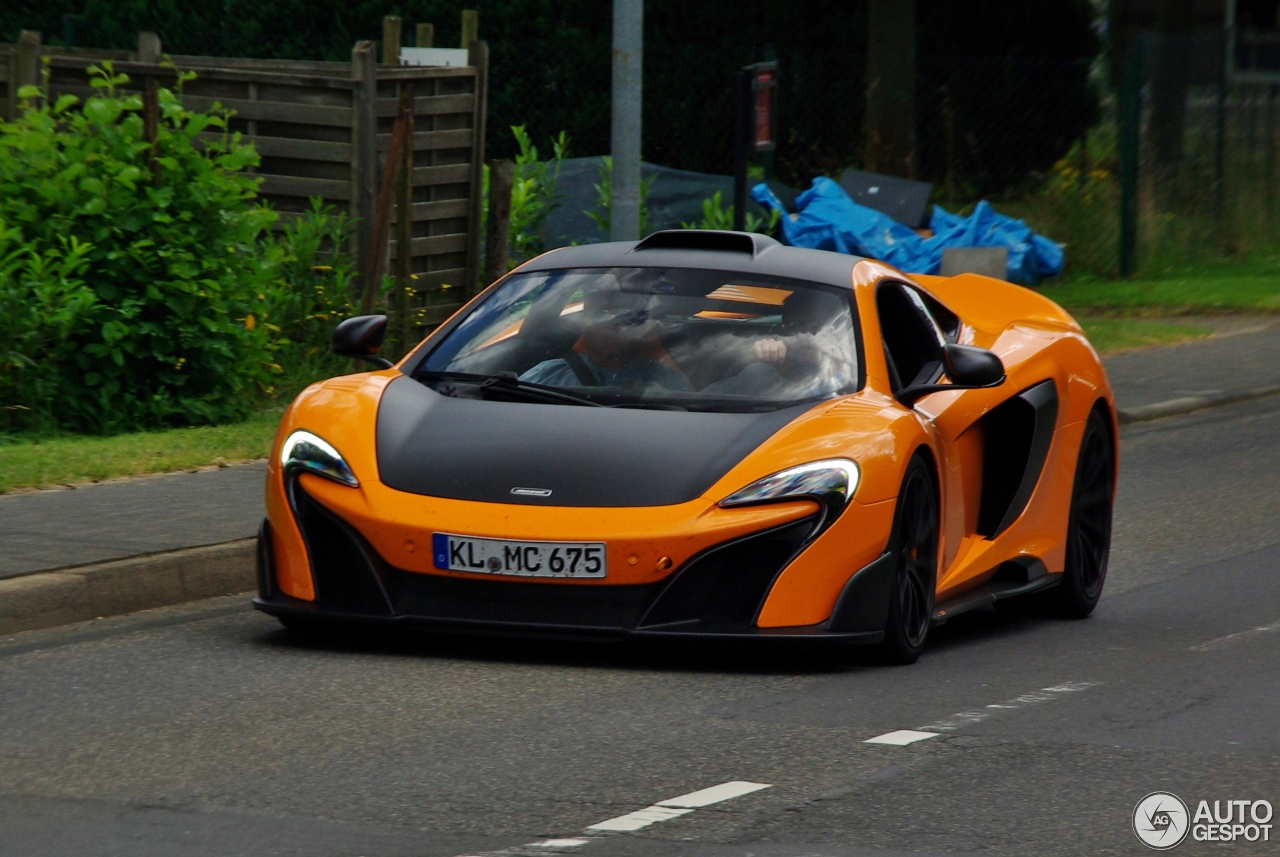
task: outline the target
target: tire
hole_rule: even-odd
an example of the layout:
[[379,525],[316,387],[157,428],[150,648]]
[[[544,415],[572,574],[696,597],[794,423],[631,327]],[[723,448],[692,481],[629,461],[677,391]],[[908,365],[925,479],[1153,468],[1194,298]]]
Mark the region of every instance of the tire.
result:
[[881,651],[884,662],[901,665],[914,663],[925,649],[931,624],[936,588],[938,564],[938,533],[939,519],[937,495],[930,469],[918,454],[909,463],[899,495],[891,542],[896,561],[887,619]]
[[1067,618],[1081,619],[1091,614],[1099,601],[1106,577],[1112,528],[1113,489],[1115,469],[1114,450],[1105,417],[1095,410],[1087,420],[1079,449],[1069,515],[1065,564],[1061,585],[1043,594],[1054,614]]

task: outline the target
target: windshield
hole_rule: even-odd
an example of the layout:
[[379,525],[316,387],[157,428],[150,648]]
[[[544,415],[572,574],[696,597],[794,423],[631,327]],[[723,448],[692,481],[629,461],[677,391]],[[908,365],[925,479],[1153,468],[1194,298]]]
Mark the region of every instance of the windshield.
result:
[[609,268],[533,272],[512,276],[444,338],[417,369],[418,379],[453,395],[459,381],[491,379],[486,391],[538,385],[565,391],[599,404],[635,407],[676,407],[690,410],[767,411],[854,391],[858,379],[857,353],[850,292],[806,282],[697,269]]

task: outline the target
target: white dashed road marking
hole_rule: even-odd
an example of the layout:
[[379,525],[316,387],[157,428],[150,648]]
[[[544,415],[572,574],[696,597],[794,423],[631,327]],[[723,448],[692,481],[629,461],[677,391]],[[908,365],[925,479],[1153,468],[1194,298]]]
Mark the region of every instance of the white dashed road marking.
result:
[[1262,626],[1231,634],[1189,647],[1189,651],[1206,652],[1224,648],[1259,634],[1280,631],[1280,620],[1271,624]]
[[[1096,686],[1097,682],[1066,682],[1061,684],[1024,694],[1001,703],[989,704],[983,708],[960,712],[915,730],[896,730],[868,739],[863,743],[896,746],[904,746],[936,737],[940,734],[979,723],[999,713],[1054,700],[1065,694],[1078,692]],[[1255,630],[1273,630],[1269,627]],[[1280,622],[1275,628],[1280,630]]]
[[1004,711],[1013,710],[1054,700],[1068,694],[1079,692],[1097,686],[1097,682],[1066,682],[1061,684],[1024,694],[1001,703],[990,704],[982,708],[957,713],[928,725],[919,727],[919,731],[928,732],[947,732],[982,722]]
[[867,740],[863,743],[903,746],[936,737],[940,733],[934,732],[911,730],[896,730]]
[[588,837],[545,839],[512,848],[486,853],[485,857],[515,857],[574,849],[600,838],[599,834],[634,832],[655,823],[687,815],[699,809],[769,788],[770,784],[741,781],[732,781],[664,800],[643,809],[597,823],[586,828]]
[[629,832],[636,831],[655,823],[668,820],[693,812],[693,809],[671,808],[655,805],[621,816],[603,821],[588,827],[587,831],[616,832]]
[[771,787],[767,784],[739,781],[733,781],[662,801],[643,809],[589,826],[587,831],[614,832],[629,832],[641,829],[655,823],[685,815],[695,810]]
[[766,784],[742,781],[733,781],[658,802],[657,806],[688,808],[700,808],[755,792],[770,787]]

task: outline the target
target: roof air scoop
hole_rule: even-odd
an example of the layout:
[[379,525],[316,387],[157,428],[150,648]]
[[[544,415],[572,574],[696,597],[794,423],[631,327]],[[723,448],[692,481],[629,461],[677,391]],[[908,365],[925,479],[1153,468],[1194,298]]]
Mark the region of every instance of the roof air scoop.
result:
[[666,249],[678,249],[738,253],[755,256],[772,247],[778,246],[778,242],[764,234],[715,230],[679,229],[657,231],[636,244],[635,251]]

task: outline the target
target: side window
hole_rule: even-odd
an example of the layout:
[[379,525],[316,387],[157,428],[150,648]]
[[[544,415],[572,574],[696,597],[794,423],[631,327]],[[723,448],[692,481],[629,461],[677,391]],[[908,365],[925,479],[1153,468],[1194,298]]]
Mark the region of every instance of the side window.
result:
[[917,292],[928,310],[932,318],[945,337],[948,342],[956,343],[960,332],[960,320],[957,316],[931,295],[923,292]]
[[942,372],[941,349],[945,343],[945,339],[920,295],[913,290],[897,283],[882,283],[877,290],[876,299],[885,352],[894,392],[906,387],[935,382]]

